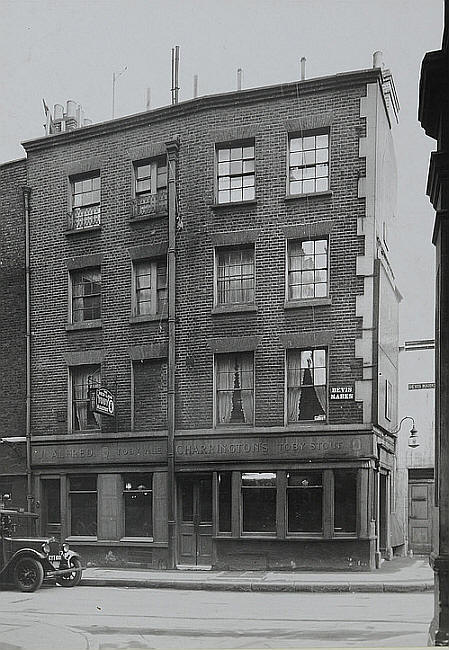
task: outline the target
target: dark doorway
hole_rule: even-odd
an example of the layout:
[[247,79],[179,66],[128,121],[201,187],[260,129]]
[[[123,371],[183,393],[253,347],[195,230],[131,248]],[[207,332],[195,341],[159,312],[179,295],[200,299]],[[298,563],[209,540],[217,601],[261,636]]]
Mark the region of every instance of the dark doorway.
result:
[[61,532],[61,507],[60,482],[60,478],[47,478],[42,480],[41,519],[42,533],[46,536],[60,538]]
[[179,477],[178,482],[178,518],[179,524],[178,565],[185,566],[211,567],[212,563],[212,476],[209,474],[192,477]]

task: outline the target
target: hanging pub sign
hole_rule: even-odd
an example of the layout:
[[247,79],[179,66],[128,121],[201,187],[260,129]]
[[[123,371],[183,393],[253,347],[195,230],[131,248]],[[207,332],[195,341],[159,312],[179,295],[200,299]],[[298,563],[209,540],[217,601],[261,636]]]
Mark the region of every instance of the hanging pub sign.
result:
[[115,416],[115,403],[113,394],[105,388],[92,388],[89,390],[90,404],[91,411],[99,414],[111,416]]
[[354,385],[344,385],[340,386],[330,386],[330,401],[354,401]]

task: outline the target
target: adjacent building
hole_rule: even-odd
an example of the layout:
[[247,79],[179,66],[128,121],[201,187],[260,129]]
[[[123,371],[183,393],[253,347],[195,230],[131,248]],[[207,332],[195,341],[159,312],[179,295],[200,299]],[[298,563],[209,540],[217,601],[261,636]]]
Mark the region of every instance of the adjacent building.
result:
[[[434,400],[435,396],[435,371],[434,367],[435,343],[433,339],[406,340],[399,348],[399,420],[403,419],[403,434],[398,437],[397,472],[398,488],[402,493],[398,492],[397,497],[408,521],[408,548],[415,554],[430,554],[431,548],[434,502],[434,446],[435,412]],[[412,447],[408,445],[407,432],[412,425],[411,418],[413,418],[418,433],[419,447]]]
[[396,173],[391,131],[399,111],[393,80],[376,53],[372,69],[205,97],[92,126],[48,130],[50,135],[26,142],[26,184],[30,189],[31,459],[36,507],[40,510],[42,531],[67,537],[88,562],[152,567],[193,566],[239,569],[372,568],[404,547],[404,522],[395,510],[394,490],[398,383],[398,293],[389,257],[388,226],[395,212]]

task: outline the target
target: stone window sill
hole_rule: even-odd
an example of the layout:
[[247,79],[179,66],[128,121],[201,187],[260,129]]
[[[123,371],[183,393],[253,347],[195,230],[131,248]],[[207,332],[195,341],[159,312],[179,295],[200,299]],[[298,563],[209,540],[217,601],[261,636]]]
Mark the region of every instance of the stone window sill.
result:
[[132,324],[148,322],[165,321],[167,320],[167,315],[155,314],[147,314],[143,315],[130,316],[129,323]]
[[211,311],[212,315],[216,315],[230,313],[256,312],[258,312],[258,307],[254,304],[236,304],[234,305],[222,305],[214,307]]
[[250,206],[257,205],[257,199],[251,199],[251,200],[222,203],[214,203],[210,205],[211,209],[216,210],[214,209],[230,208],[235,207]]
[[302,199],[314,197],[332,197],[333,193],[332,190],[326,190],[328,191],[310,193],[300,194],[288,194],[285,196],[285,200],[288,201],[298,199]]
[[151,221],[156,219],[163,218],[168,216],[168,211],[166,210],[149,214],[145,214],[136,216],[131,216],[128,221],[132,224],[133,223],[138,223],[144,221]]
[[284,309],[292,309],[308,307],[321,306],[328,306],[332,304],[332,299],[329,297],[324,297],[322,298],[313,298],[297,300],[289,300],[284,302]]
[[102,328],[102,319],[92,319],[94,320],[80,321],[82,322],[70,323],[66,324],[66,331],[77,331],[81,330],[100,329]]
[[95,225],[97,226],[92,226],[84,228],[74,229],[67,229],[65,232],[66,236],[68,236],[82,234],[101,231],[101,225]]

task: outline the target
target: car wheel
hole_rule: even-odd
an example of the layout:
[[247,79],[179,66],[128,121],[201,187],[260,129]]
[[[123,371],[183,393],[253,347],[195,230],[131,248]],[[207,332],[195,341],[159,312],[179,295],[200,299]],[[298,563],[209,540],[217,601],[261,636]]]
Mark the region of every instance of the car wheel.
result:
[[14,583],[19,590],[23,592],[34,592],[41,587],[44,577],[44,571],[41,563],[36,559],[29,557],[18,559],[14,567]]
[[[71,587],[76,586],[80,583],[82,575],[82,571],[73,571],[72,573],[63,575],[56,576],[56,581],[60,586],[67,587]],[[81,569],[81,563],[79,559],[74,557],[69,560],[69,567],[72,567],[76,569]]]

